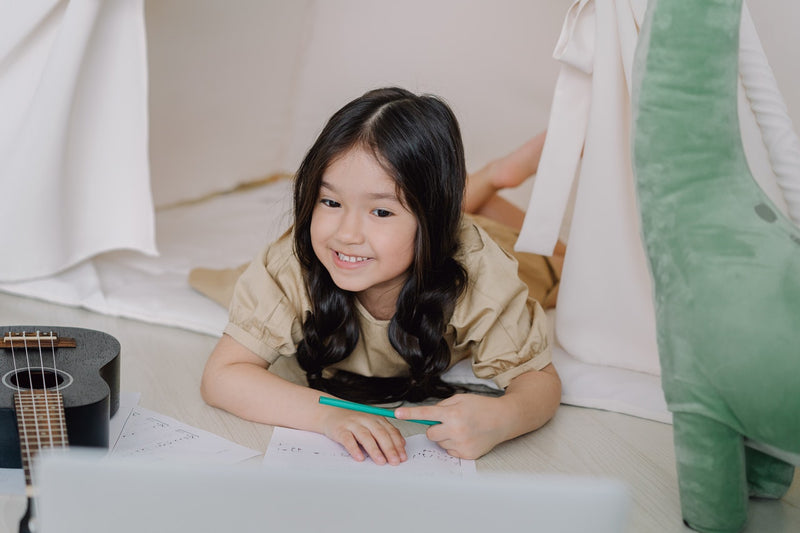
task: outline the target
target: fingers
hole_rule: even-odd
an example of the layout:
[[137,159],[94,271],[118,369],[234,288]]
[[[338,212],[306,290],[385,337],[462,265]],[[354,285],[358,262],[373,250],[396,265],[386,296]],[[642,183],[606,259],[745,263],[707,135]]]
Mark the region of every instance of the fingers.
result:
[[445,420],[448,418],[446,410],[441,407],[442,403],[432,406],[408,407],[403,407],[396,409],[394,413],[396,418],[406,420],[434,420],[442,423],[428,427],[426,434],[427,438],[436,443],[450,455],[459,458],[464,458],[462,453],[459,450],[459,444],[457,440],[453,438],[453,432],[449,425],[445,425]]
[[375,430],[361,432],[356,437],[371,459],[378,464],[385,464],[398,465],[407,459],[405,452],[405,441],[398,431],[391,424],[386,423],[391,429],[385,427]]
[[352,433],[345,433],[340,439],[334,439],[341,444],[352,458],[358,461],[364,461],[365,457],[358,442]]
[[399,419],[408,420],[435,420],[441,423],[429,427],[426,432],[427,438],[436,443],[450,455],[464,459],[475,459],[483,455],[504,439],[502,431],[497,428],[493,399],[471,395],[455,395],[435,405],[397,408],[393,414]]
[[397,419],[408,420],[427,420],[443,422],[444,411],[441,407],[435,406],[403,407],[395,409],[394,414]]
[[394,431],[389,432],[393,447],[397,451],[399,462],[403,462],[407,460],[407,455],[405,451],[405,440],[398,430],[392,426]]
[[371,415],[357,415],[348,420],[328,436],[340,443],[355,460],[362,461],[368,457],[377,464],[381,465],[385,464],[398,465],[407,459],[405,451],[405,440],[397,429],[383,418]]

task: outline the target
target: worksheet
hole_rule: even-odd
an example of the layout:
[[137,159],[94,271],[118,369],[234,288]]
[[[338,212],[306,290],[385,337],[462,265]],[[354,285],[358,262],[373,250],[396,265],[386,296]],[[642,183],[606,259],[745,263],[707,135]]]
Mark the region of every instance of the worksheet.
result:
[[256,456],[259,452],[239,445],[206,431],[188,425],[164,415],[135,405],[131,411],[118,438],[108,454],[112,457],[134,457],[141,460],[153,461],[172,460],[195,460],[205,463],[232,464]]
[[354,460],[341,445],[318,433],[280,427],[275,427],[263,462],[264,467],[273,468],[286,468],[343,469],[371,472],[382,475],[390,475],[394,473],[414,473],[414,475],[441,476],[467,476],[476,474],[475,460],[460,459],[452,456],[423,434],[406,437],[406,453],[409,459],[397,466],[387,465],[378,465],[368,458],[361,462]]
[[[140,393],[121,393],[118,412],[110,419],[109,430],[109,457],[127,457],[149,462],[168,461],[195,461],[200,463],[233,464],[259,455],[258,451],[237,444],[214,434],[186,424],[182,422],[138,405]],[[0,494],[25,494],[25,480],[22,468],[15,469],[0,468]]]

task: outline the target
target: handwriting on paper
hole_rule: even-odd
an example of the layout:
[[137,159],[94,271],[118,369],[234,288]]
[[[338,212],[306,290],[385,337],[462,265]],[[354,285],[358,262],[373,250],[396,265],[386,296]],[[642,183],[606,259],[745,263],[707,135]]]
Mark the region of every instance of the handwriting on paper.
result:
[[461,476],[474,474],[476,470],[474,461],[461,459],[451,456],[435,443],[430,441],[423,433],[406,438],[406,453],[409,459],[397,466],[379,465],[368,459],[362,462],[352,459],[347,451],[339,444],[320,434],[281,427],[276,427],[264,458],[264,467],[280,467],[337,468],[356,469],[384,473],[413,471],[415,475],[426,475],[430,476],[447,475]]
[[255,456],[258,452],[238,445],[208,432],[189,426],[169,417],[137,406],[131,412],[118,439],[109,454],[116,457],[134,457],[151,461],[171,460],[192,458],[225,463],[233,463]]

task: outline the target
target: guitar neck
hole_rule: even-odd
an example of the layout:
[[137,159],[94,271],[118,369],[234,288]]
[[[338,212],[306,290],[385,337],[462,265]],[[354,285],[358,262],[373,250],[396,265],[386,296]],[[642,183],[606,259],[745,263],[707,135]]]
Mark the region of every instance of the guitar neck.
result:
[[27,486],[32,487],[31,469],[33,461],[37,453],[42,449],[68,446],[68,438],[64,413],[63,400],[61,393],[53,390],[28,390],[17,392],[14,396],[15,406],[23,468]]

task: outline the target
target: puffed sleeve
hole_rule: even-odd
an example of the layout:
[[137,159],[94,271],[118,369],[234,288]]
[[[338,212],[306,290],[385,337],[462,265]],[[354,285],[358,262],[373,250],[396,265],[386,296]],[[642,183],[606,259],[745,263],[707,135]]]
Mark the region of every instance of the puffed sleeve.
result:
[[224,332],[271,364],[281,356],[294,356],[297,345],[302,338],[302,320],[310,304],[304,287],[300,266],[293,252],[291,235],[287,234],[259,254],[248,266],[236,282],[229,310],[229,320]]
[[539,303],[528,296],[528,288],[518,277],[516,260],[495,243],[483,230],[473,224],[466,224],[462,232],[462,263],[468,272],[469,284],[457,305],[450,323],[455,331],[453,351],[463,357],[471,357],[473,371],[476,377],[493,380],[498,386],[505,388],[514,377],[530,370],[540,370],[552,362],[547,316]]

